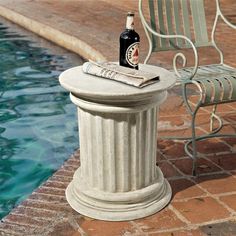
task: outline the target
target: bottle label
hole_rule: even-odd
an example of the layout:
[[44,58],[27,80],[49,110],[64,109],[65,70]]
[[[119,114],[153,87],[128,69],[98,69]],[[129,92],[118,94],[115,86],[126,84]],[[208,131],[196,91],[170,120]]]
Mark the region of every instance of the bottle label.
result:
[[132,44],[127,48],[126,53],[126,61],[127,61],[129,65],[134,66],[138,65],[139,61],[139,42],[136,42]]

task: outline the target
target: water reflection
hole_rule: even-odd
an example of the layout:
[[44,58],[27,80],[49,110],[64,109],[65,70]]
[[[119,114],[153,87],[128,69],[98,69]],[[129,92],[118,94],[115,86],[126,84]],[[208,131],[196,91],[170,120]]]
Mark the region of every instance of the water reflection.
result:
[[51,55],[49,51],[38,47],[25,37],[14,32],[10,32],[8,28],[0,23],[0,218],[6,214],[18,203],[34,190],[39,184],[50,176],[78,146],[77,126],[75,114],[76,114],[75,108],[71,103],[69,99],[68,93],[59,86],[58,79],[58,75],[67,68],[74,65],[68,64],[65,57],[60,55]]

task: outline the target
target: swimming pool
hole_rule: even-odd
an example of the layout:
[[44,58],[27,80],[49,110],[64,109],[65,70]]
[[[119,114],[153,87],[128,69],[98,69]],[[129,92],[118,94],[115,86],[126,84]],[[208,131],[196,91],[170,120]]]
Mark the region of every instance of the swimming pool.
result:
[[58,79],[58,75],[64,70],[75,65],[82,64],[82,59],[47,42],[20,29],[15,26],[9,29],[6,22],[4,24],[0,23],[0,218],[7,214],[12,208],[25,198],[38,186],[57,170],[63,163],[78,147],[78,134],[75,113],[75,106],[70,102],[68,94],[59,84]]

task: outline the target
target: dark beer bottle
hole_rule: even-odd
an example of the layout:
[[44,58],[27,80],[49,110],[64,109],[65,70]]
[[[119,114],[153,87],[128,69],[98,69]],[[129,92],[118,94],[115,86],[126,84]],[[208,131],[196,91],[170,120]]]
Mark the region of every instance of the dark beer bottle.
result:
[[134,27],[134,13],[132,12],[128,12],[127,17],[126,23],[126,27],[125,31],[121,33],[120,38],[120,55],[119,62],[121,66],[129,67],[131,68],[138,69],[139,55],[139,46],[140,38],[137,32],[135,32]]

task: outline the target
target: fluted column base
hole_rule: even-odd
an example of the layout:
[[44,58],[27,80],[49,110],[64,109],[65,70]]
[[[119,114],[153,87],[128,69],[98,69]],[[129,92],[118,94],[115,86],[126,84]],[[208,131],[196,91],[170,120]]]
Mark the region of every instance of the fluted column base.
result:
[[166,97],[166,90],[140,101],[135,100],[131,101],[117,101],[104,103],[99,101],[90,101],[76,97],[71,93],[71,99],[78,109],[78,113],[80,144],[80,151],[81,165],[75,173],[72,181],[69,185],[66,191],[66,198],[72,208],[84,215],[97,219],[115,221],[130,220],[144,217],[154,213],[165,207],[170,200],[171,196],[171,189],[167,181],[165,180],[161,171],[156,165],[157,122],[157,118],[159,109],[159,105]]
[[118,221],[137,219],[156,213],[167,205],[171,198],[171,190],[170,186],[163,176],[160,168],[156,166],[157,128],[158,113],[160,104],[167,98],[167,90],[175,84],[176,80],[175,75],[164,69],[156,66],[139,64],[140,70],[153,73],[159,76],[158,82],[140,89],[110,80],[83,73],[82,66],[75,67],[65,71],[60,75],[59,79],[62,86],[70,92],[71,101],[77,106],[80,144],[80,161],[81,165],[75,173],[72,181],[66,190],[66,198],[70,205],[78,212],[89,217],[103,220]]
[[86,178],[81,175],[80,168],[76,171],[72,182],[68,186],[66,190],[66,196],[67,200],[72,208],[77,211],[83,215],[101,220],[116,221],[131,220],[145,217],[155,213],[159,211],[165,207],[169,202],[171,198],[171,189],[169,184],[163,177],[161,170],[156,166],[156,175],[158,178],[155,183],[143,188],[134,191],[114,193],[100,191],[93,188],[89,188],[86,182]]

